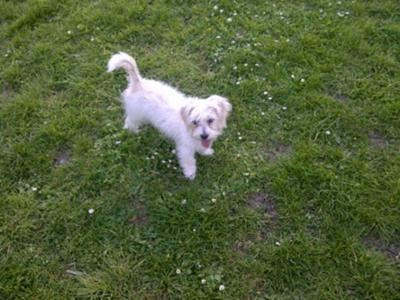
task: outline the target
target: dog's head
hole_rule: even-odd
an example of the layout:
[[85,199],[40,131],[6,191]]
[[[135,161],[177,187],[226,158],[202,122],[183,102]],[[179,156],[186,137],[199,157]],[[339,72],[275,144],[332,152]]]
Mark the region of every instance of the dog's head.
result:
[[209,148],[211,144],[218,136],[222,134],[223,129],[226,128],[226,120],[232,108],[227,98],[215,95],[213,95],[205,99],[200,99],[192,101],[181,109],[181,115],[189,130],[193,138],[200,141],[203,147]]

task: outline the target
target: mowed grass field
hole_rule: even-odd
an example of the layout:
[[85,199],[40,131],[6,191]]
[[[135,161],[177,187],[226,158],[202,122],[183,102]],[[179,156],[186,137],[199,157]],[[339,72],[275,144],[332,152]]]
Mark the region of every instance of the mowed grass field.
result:
[[[156,1],[0,0],[0,299],[400,299],[400,4],[397,0],[231,1]],[[218,94],[228,97],[233,107],[227,130],[215,146],[214,157],[198,157],[198,176],[193,182],[184,178],[173,153],[173,144],[147,126],[137,137],[123,130],[123,115],[119,95],[126,85],[124,72],[106,73],[107,60],[118,51],[124,51],[136,58],[143,77],[164,80],[186,93],[202,97]]]

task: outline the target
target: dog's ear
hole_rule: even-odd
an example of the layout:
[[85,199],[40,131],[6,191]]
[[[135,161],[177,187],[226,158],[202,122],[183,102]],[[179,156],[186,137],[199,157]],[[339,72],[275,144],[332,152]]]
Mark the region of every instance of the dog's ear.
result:
[[226,128],[226,120],[229,115],[232,109],[232,106],[227,98],[216,95],[211,95],[208,99],[214,103],[216,104],[219,117],[219,119],[220,125],[222,129]]
[[189,124],[189,118],[194,109],[195,108],[191,105],[189,104],[181,108],[180,113],[183,120],[186,124]]

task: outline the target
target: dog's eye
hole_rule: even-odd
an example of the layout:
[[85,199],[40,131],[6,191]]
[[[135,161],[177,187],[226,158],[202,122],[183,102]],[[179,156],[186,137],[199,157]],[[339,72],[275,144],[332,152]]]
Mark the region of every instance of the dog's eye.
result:
[[192,124],[196,126],[197,126],[199,122],[197,120],[193,120],[195,121],[192,121]]
[[207,120],[208,124],[212,124],[214,121],[214,119],[209,119]]

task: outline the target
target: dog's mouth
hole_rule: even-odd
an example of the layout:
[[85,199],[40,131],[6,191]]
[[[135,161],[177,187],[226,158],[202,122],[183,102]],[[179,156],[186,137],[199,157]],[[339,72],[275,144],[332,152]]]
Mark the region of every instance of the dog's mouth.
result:
[[211,140],[201,140],[201,143],[204,148],[209,148],[211,143]]

